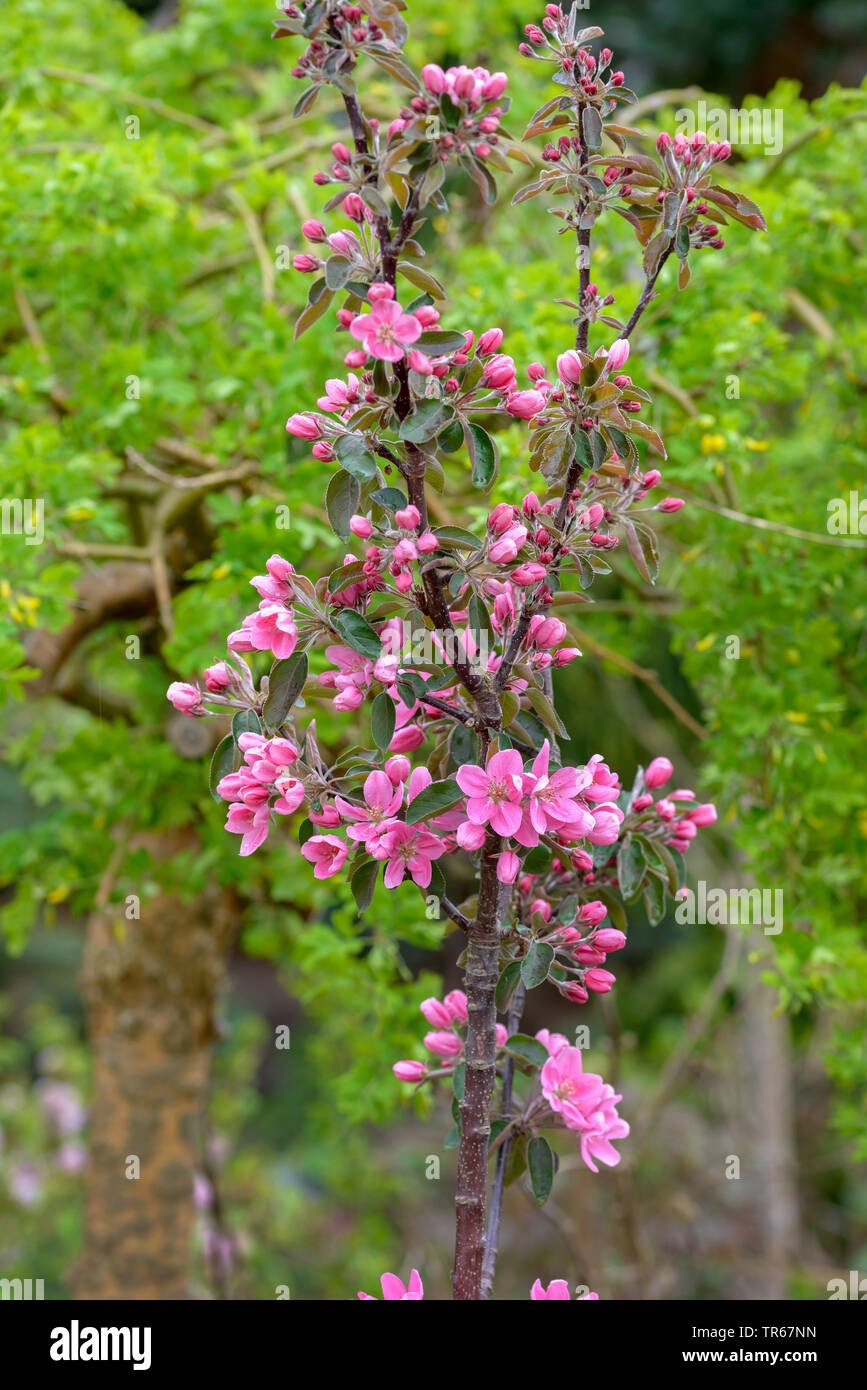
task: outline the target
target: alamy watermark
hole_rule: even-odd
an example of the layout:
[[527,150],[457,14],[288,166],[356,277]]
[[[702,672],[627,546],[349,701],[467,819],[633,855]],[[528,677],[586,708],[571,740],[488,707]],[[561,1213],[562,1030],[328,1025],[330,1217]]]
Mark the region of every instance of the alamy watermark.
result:
[[761,926],[765,935],[779,935],[783,926],[783,889],[709,888],[705,880],[698,880],[695,892],[690,888],[682,888],[678,894],[679,900],[674,915],[678,924],[723,926],[730,925],[746,925]]
[[23,536],[27,545],[40,545],[44,539],[44,499],[1,498],[0,503],[0,531],[4,536],[9,535]]
[[783,109],[774,108],[709,108],[705,99],[699,99],[695,110],[683,108],[675,112],[675,122],[679,133],[690,139],[699,131],[703,131],[710,141],[722,142],[727,140],[732,146],[761,145],[766,156],[778,155],[783,149]]

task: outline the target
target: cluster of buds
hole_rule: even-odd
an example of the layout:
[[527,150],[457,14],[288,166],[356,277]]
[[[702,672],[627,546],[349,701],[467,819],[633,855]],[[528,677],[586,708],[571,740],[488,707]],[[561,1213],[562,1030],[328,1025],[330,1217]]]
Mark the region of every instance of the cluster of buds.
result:
[[422,140],[434,144],[439,162],[445,163],[451,158],[471,154],[480,160],[486,160],[499,142],[500,120],[509,103],[499,103],[507,85],[507,76],[501,72],[490,73],[486,68],[452,67],[444,71],[439,65],[431,63],[422,68],[421,77],[427,96],[422,93],[412,98],[388,128],[389,140],[400,137],[400,146],[411,140]]
[[625,75],[621,70],[611,71],[612,50],[604,47],[596,58],[584,45],[602,33],[598,28],[577,31],[577,5],[567,14],[556,3],[545,6],[545,15],[539,24],[531,23],[525,26],[526,41],[519,44],[519,51],[524,56],[557,64],[564,73],[570,74],[575,87],[588,98],[603,98],[624,85]]
[[274,37],[283,37],[293,34],[311,34],[311,20],[313,20],[312,37],[307,49],[292,70],[293,76],[321,83],[330,80],[339,69],[352,66],[361,50],[367,45],[387,43],[387,37],[374,16],[366,17],[364,6],[338,3],[333,0],[315,5],[306,1],[283,6],[284,18],[276,22]]
[[[441,1000],[431,997],[421,1002],[420,1011],[430,1027],[423,1040],[425,1048],[441,1063],[434,1071],[423,1062],[411,1060],[398,1061],[392,1068],[394,1074],[399,1080],[417,1084],[436,1076],[451,1075],[458,1064],[465,1060],[465,1034],[468,1021],[467,996],[462,990],[452,990]],[[502,1050],[507,1040],[507,1032],[503,1024],[497,1024],[497,1048]]]

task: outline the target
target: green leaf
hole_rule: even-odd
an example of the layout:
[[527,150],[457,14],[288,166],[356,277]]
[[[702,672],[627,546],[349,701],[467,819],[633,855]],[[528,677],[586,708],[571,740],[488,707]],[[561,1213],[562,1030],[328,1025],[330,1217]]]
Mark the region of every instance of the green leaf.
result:
[[417,444],[426,442],[439,433],[455,416],[454,408],[434,399],[421,401],[413,414],[407,417],[401,424],[399,432],[401,439]]
[[526,989],[535,988],[547,978],[550,966],[554,959],[554,948],[546,942],[534,941],[521,966],[521,976]]
[[361,482],[369,481],[376,476],[377,466],[375,458],[367,447],[363,437],[356,434],[347,434],[338,438],[334,444],[334,453],[344,469]]
[[499,1012],[505,1012],[521,977],[521,961],[512,961],[505,968],[499,978],[496,989],[496,1007]]
[[529,1142],[527,1157],[531,1184],[536,1201],[540,1206],[544,1204],[551,1192],[554,1174],[554,1157],[552,1149],[544,1137],[536,1136]]
[[259,718],[253,710],[242,710],[235,715],[232,722],[232,732],[236,741],[242,733],[249,732],[262,734],[262,727]]
[[474,486],[487,491],[492,485],[496,477],[498,465],[498,452],[494,441],[480,425],[468,422],[464,427],[464,436],[472,467],[472,481]]
[[332,476],[326,492],[326,508],[330,524],[337,535],[345,541],[350,538],[349,523],[351,516],[357,512],[360,503],[361,489],[359,481],[343,469]]
[[365,912],[371,905],[377,880],[380,865],[379,861],[372,859],[367,859],[351,874],[350,885],[359,913]]
[[640,842],[629,835],[625,835],[617,854],[617,875],[621,893],[626,901],[630,901],[638,896],[647,866],[644,851]]
[[601,148],[603,127],[602,120],[599,112],[595,107],[585,106],[583,112],[583,134],[589,150],[597,150]]
[[407,503],[407,497],[398,489],[391,486],[374,491],[370,499],[385,509],[393,511],[405,507]]
[[209,786],[212,795],[217,803],[222,803],[222,798],[216,790],[218,782],[233,771],[236,748],[235,737],[231,734],[227,734],[218,744],[212,756],[209,771]]
[[455,1066],[453,1074],[453,1087],[455,1095],[459,1101],[463,1099],[465,1089],[466,1071],[466,1064],[462,1062]]
[[307,654],[295,652],[292,656],[278,661],[270,673],[269,682],[269,692],[263,710],[262,717],[265,728],[270,732],[278,728],[283,722],[289,710],[294,704],[301,692],[307,678],[309,666]]
[[350,646],[364,656],[376,660],[382,655],[382,643],[376,632],[363,616],[353,610],[345,609],[334,617],[333,625]]
[[548,1059],[549,1053],[542,1043],[527,1034],[517,1033],[509,1037],[505,1047],[523,1061],[531,1065],[539,1067],[543,1066]]
[[406,824],[411,825],[441,813],[457,804],[463,798],[463,793],[455,780],[451,778],[433,782],[418,795],[406,809]]
[[455,452],[462,446],[464,439],[463,428],[461,422],[455,418],[440,434],[437,440],[437,447],[444,453],[449,454]]
[[429,329],[423,332],[413,345],[429,355],[436,356],[443,356],[465,350],[465,339],[463,334],[452,330]]
[[643,899],[649,922],[651,926],[657,925],[664,915],[665,907],[665,887],[661,879],[650,873],[644,880]]
[[383,753],[387,750],[395,731],[396,716],[395,703],[384,690],[376,698],[373,703],[371,715],[371,730],[374,743]]

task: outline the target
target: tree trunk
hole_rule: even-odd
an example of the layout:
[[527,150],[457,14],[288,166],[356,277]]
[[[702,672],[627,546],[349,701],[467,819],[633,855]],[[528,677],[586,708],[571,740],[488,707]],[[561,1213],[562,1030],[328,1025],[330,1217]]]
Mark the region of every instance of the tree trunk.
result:
[[[207,1101],[216,1004],[237,914],[230,896],[214,888],[190,903],[168,894],[141,904],[139,919],[127,920],[122,906],[96,910],[88,921],[82,982],[93,1061],[93,1100],[89,1165],[86,1176],[86,1216],[84,1249],[74,1274],[75,1293],[82,1299],[180,1300],[188,1297],[188,1269],[193,1217],[193,1174],[200,1161],[203,1122]],[[175,854],[181,846],[175,834],[147,842],[147,848],[159,858]]]

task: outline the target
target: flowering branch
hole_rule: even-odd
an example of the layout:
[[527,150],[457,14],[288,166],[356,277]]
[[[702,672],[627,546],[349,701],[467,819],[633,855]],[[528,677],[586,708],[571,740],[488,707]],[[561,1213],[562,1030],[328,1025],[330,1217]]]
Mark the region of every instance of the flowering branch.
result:
[[[293,74],[308,83],[294,109],[301,115],[329,85],[342,97],[353,145],[333,144],[334,165],[314,176],[318,185],[338,185],[324,206],[353,224],[333,231],[312,218],[301,228],[312,249],[295,256],[295,269],[313,278],[296,336],[329,311],[335,298],[337,330],[350,335],[346,379],[329,378],[315,408],[290,415],[286,429],[333,470],[325,498],[332,529],[351,548],[339,569],[314,581],[277,554],[251,582],[261,601],[227,639],[228,655],[205,671],[204,686],[175,682],[168,698],[192,718],[235,713],[211,766],[214,795],[228,803],[226,830],[240,836],[240,854],[254,853],[282,817],[295,823],[302,854],[320,880],[347,871],[360,914],[369,908],[380,876],[389,891],[408,881],[467,934],[463,989],[424,1001],[425,1047],[442,1065],[406,1058],[393,1066],[397,1079],[414,1085],[451,1083],[457,1154],[454,1297],[475,1302],[493,1289],[504,1185],[523,1174],[539,1204],[550,1194],[557,1162],[544,1130],[572,1130],[589,1171],[620,1161],[613,1143],[630,1133],[614,1092],[561,1034],[519,1032],[525,994],[545,984],[577,1006],[616,984],[606,957],[626,947],[624,901],[641,898],[652,923],[684,885],[684,856],[698,831],[717,815],[687,788],[656,796],[674,774],[669,760],[656,757],[627,790],[598,753],[575,765],[560,755],[568,734],[556,709],[553,671],[582,655],[569,639],[561,608],[581,602],[622,538],[643,582],[654,583],[660,556],[646,513],[679,511],[678,497],[643,505],[662,475],[640,464],[640,444],[665,457],[664,441],[640,415],[651,396],[625,373],[632,332],[672,254],[685,289],[692,248],[722,245],[715,225],[700,220],[713,202],[716,218],[763,226],[754,204],[709,182],[727,147],[659,137],[657,160],[625,152],[631,129],[612,120],[620,103],[635,101],[607,48],[589,52],[601,29],[578,29],[578,13],[547,4],[541,25],[529,25],[522,53],[552,63],[558,93],[536,113],[524,137],[545,139],[542,175],[515,195],[516,202],[545,194],[579,248],[578,299],[557,301],[574,312],[574,347],[560,353],[550,379],[543,363],[530,364],[522,387],[501,328],[443,327],[444,285],[426,268],[416,235],[426,210],[448,212],[442,185],[450,165],[472,177],[486,202],[496,201],[495,171],[532,160],[501,124],[509,108],[506,74],[427,63],[418,76],[403,57],[404,0],[309,0],[288,6],[275,31],[307,40]],[[426,491],[463,452],[475,487],[489,493],[499,471],[496,441],[484,424],[492,419],[526,429],[529,462],[542,494],[492,506],[482,532],[430,524]],[[625,326],[590,279],[591,229],[609,209],[631,222],[643,251],[645,289]],[[370,706],[370,739],[328,759],[302,710],[325,696],[348,717]],[[354,79],[370,59],[411,93],[386,130],[365,113]],[[478,891],[464,904],[451,902],[442,865],[459,853],[474,863]],[[391,1301],[424,1297],[415,1270],[408,1283],[384,1274],[382,1295]],[[568,1299],[564,1281],[535,1281],[532,1299]],[[597,323],[618,336],[590,354],[590,329]],[[327,668],[311,674],[310,654],[324,649]],[[491,1199],[487,1194],[489,1154],[496,1153]],[[420,292],[404,306],[403,282]],[[620,153],[601,154],[604,138]]]

